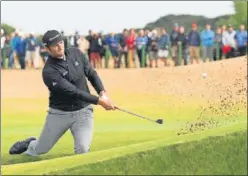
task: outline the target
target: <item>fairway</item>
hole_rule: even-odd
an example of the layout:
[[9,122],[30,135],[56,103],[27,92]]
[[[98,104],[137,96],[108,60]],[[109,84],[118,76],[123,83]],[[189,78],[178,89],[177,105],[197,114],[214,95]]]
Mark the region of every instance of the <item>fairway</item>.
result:
[[[119,111],[112,111],[108,112],[98,106],[94,106],[94,134],[90,153],[75,156],[73,152],[73,139],[69,130],[47,154],[37,157],[31,157],[24,155],[12,156],[8,154],[9,147],[16,141],[31,136],[39,136],[43,126],[48,108],[48,93],[41,78],[41,70],[29,70],[25,71],[13,70],[2,70],[1,127],[1,134],[2,174],[134,174],[175,174],[173,167],[178,167],[175,158],[182,158],[182,162],[187,166],[186,158],[191,154],[185,155],[190,148],[198,148],[196,155],[202,153],[198,146],[204,146],[200,141],[210,142],[215,146],[220,142],[223,149],[230,143],[237,142],[242,154],[246,153],[244,133],[247,129],[247,58],[242,57],[228,60],[176,68],[140,69],[98,70],[99,75],[102,79],[108,94],[116,105],[122,108],[153,119],[163,118],[164,124],[160,125]],[[200,157],[195,156],[191,161],[195,163],[199,159],[203,165],[205,159],[208,163],[215,156],[214,149],[204,149],[204,154]],[[243,174],[243,170],[234,172],[239,166],[233,166],[232,170],[225,170],[226,165],[222,164],[223,169],[213,169],[214,174]],[[198,171],[193,168],[188,170],[179,170],[176,174],[203,174],[205,170]],[[208,136],[220,136],[238,131],[242,131],[227,138],[213,138],[205,140]],[[160,165],[150,170],[141,169],[148,166],[149,162]],[[175,154],[173,144],[180,145],[180,152]],[[130,171],[124,171],[120,166],[124,163]],[[142,156],[147,157],[147,162],[141,165]],[[160,154],[171,162],[169,163],[163,159],[159,160]],[[140,168],[135,173],[131,160],[135,166]],[[205,78],[201,77],[203,71],[209,75]],[[233,162],[239,162],[240,158],[238,154]],[[158,169],[170,164],[167,170]],[[196,141],[189,145],[182,143],[189,141]],[[240,161],[242,167],[248,161]],[[110,166],[118,162],[116,169]],[[210,157],[204,158],[207,154],[208,152]],[[206,164],[209,169],[213,166]],[[229,151],[237,152],[233,148]],[[95,94],[91,86],[91,92]],[[227,153],[223,152],[223,157]]]

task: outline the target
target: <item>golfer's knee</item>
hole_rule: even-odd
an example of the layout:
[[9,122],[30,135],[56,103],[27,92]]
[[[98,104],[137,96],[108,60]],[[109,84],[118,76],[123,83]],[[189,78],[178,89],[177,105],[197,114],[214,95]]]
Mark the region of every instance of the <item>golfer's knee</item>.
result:
[[75,154],[81,154],[86,153],[90,151],[90,147],[88,145],[80,144],[82,145],[77,145],[79,146],[75,147],[74,151],[75,149]]

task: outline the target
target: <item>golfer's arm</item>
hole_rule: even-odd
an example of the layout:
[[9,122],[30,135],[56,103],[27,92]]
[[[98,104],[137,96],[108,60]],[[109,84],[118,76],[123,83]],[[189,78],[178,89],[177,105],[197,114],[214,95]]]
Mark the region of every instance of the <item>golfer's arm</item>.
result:
[[82,57],[84,64],[84,72],[86,76],[98,94],[101,95],[99,94],[103,91],[105,91],[103,84],[100,78],[95,70],[91,65],[89,61],[85,57],[83,54],[81,54],[83,58]]
[[94,104],[98,104],[99,98],[99,97],[90,94],[90,93],[83,91],[79,89],[74,85],[72,84],[67,80],[63,78],[60,74],[55,71],[50,72],[46,71],[48,72],[43,72],[43,80],[45,84],[50,90],[61,94],[61,96],[65,95],[65,94],[75,98],[77,98],[89,103]]

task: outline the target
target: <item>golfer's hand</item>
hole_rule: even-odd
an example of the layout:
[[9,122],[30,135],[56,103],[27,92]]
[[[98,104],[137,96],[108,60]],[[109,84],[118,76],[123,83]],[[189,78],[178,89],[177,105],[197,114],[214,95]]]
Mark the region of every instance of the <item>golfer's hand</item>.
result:
[[105,110],[115,110],[115,107],[109,99],[104,96],[103,96],[99,97],[99,99],[98,104],[102,106]]

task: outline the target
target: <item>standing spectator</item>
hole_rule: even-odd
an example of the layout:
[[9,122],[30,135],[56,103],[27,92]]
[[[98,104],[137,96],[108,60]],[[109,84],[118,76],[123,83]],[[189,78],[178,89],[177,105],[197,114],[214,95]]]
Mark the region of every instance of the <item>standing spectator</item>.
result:
[[126,39],[126,43],[128,51],[128,62],[129,68],[130,68],[134,67],[135,61],[135,47],[134,42],[135,44],[136,36],[134,30],[135,29],[130,29],[129,32],[129,34],[127,38]]
[[[179,48],[181,44],[182,52],[183,53],[181,53],[184,60],[184,65],[187,65],[188,63],[188,46],[187,46],[188,44],[187,37],[185,33],[185,30],[183,26],[181,26],[179,30],[179,33],[176,39],[178,46],[177,51],[179,51]],[[176,66],[180,65],[179,58],[180,57],[177,57]]]
[[192,24],[192,29],[188,35],[189,52],[190,57],[191,61],[191,64],[195,63],[194,62],[194,58],[195,59],[197,64],[199,64],[200,54],[200,49],[201,39],[200,34],[197,30],[197,24],[195,23]]
[[222,39],[223,45],[223,53],[225,54],[226,58],[231,58],[236,56],[235,51],[236,53],[236,43],[235,39],[236,33],[231,24],[228,25],[228,29],[227,31],[223,33]]
[[64,35],[64,31],[61,31],[61,34],[63,38],[64,44],[65,49],[69,47],[69,45],[68,38]]
[[119,45],[119,41],[117,37],[113,31],[110,36],[109,36],[107,40],[107,44],[111,53],[112,57],[114,61],[114,68],[118,68],[118,53]]
[[103,32],[101,31],[100,30],[98,38],[98,42],[100,46],[100,68],[103,68],[102,63],[103,59],[104,61],[106,49],[106,44],[105,40],[103,36]]
[[98,37],[97,33],[93,32],[92,31],[92,35],[90,45],[90,62],[94,68],[98,68],[100,66],[98,65],[100,58],[100,47],[98,41]]
[[78,49],[78,41],[80,38],[79,32],[77,31],[76,30],[74,37],[73,36],[74,40],[73,39],[74,43],[74,47],[77,47]]
[[[86,36],[87,41],[88,39],[89,45],[91,45],[92,37],[93,39],[93,34],[92,30],[89,30],[88,32],[88,36]],[[88,55],[89,57],[91,53],[90,52],[90,48],[88,51]]]
[[[151,33],[149,29],[146,29],[145,32],[145,36],[147,39],[147,41],[149,41],[149,39],[151,35],[150,36]],[[148,42],[146,44],[146,53],[145,51],[146,55],[146,61],[149,56],[148,46]]]
[[37,50],[38,44],[37,39],[35,37],[33,32],[31,32],[26,40],[27,40],[27,46],[26,59],[25,59],[27,63],[29,68],[33,66],[35,69],[39,68],[39,58],[37,54]]
[[43,63],[44,64],[45,64],[48,58],[49,54],[49,53],[46,49],[43,43],[42,42],[41,40],[39,43],[40,51],[40,55],[42,59]]
[[74,37],[75,36],[71,35],[68,37],[70,46],[74,47]]
[[246,32],[245,27],[242,23],[240,26],[240,30],[237,31],[236,34],[237,50],[238,49],[239,56],[243,56],[246,55],[247,49],[247,30]]
[[178,49],[177,44],[177,40],[176,40],[178,35],[179,29],[179,27],[177,23],[174,23],[174,26],[170,36],[171,48],[171,52],[172,58],[175,64],[176,65],[178,58],[178,54],[177,47]]
[[24,33],[21,31],[19,31],[19,36],[17,40],[16,41],[16,46],[15,51],[17,56],[19,60],[19,65],[20,63],[21,69],[25,70],[23,69],[25,69],[25,64],[26,48],[26,40],[24,36]]
[[15,50],[16,46],[16,42],[18,39],[18,33],[19,31],[17,30],[11,34],[10,46],[11,48],[9,60],[8,65],[9,68],[11,69],[15,67],[16,67],[16,56],[17,58]]
[[125,64],[125,66],[126,68],[130,67],[128,65],[128,60],[127,47],[126,42],[125,42],[127,38],[128,34],[128,30],[126,29],[124,29],[122,33],[121,35],[120,33],[119,42],[120,46],[119,51],[119,60],[118,67],[120,68],[122,64],[122,58],[124,55]]
[[214,37],[215,33],[211,30],[211,25],[209,24],[207,24],[205,30],[204,29],[201,33],[201,38],[203,49],[202,47],[203,51],[202,53],[203,57],[202,55],[203,62],[206,62],[206,58],[208,58],[211,62],[213,59],[213,51],[214,41]]
[[[139,34],[135,41],[135,45],[137,49],[137,53],[139,60],[140,67],[143,67],[142,62],[142,49],[145,53],[145,49],[147,42],[148,42],[146,37],[144,35],[144,30],[140,30],[139,33]],[[145,56],[144,61],[145,59],[144,64],[145,68],[147,66],[146,61],[146,55],[144,52],[144,58]]]
[[6,57],[4,49],[5,45],[6,38],[4,32],[3,28],[2,30],[1,28],[1,65],[3,69],[4,66]]
[[11,44],[11,35],[5,35],[6,39],[4,45],[4,52],[3,54],[5,57],[3,64],[4,68],[8,68],[8,64],[10,63],[8,63],[10,59],[9,60],[11,53],[11,49],[12,51],[11,47],[10,42]]
[[151,68],[153,67],[153,63],[155,59],[155,66],[157,69],[158,65],[158,42],[157,31],[154,29],[152,32],[152,36],[149,38],[148,43],[149,43],[148,45],[149,51],[148,49],[149,53],[149,67]]
[[163,28],[159,29],[161,30],[161,34],[158,41],[158,56],[162,61],[163,59],[164,65],[165,66],[167,66],[168,65],[167,60],[167,59],[169,52],[169,36],[167,34],[165,29]]
[[219,54],[219,59],[223,58],[222,57],[222,36],[221,29],[219,26],[216,30],[215,36],[214,40],[216,44],[214,48],[213,57],[214,61],[218,60],[217,59],[217,56],[216,55],[218,50]]

